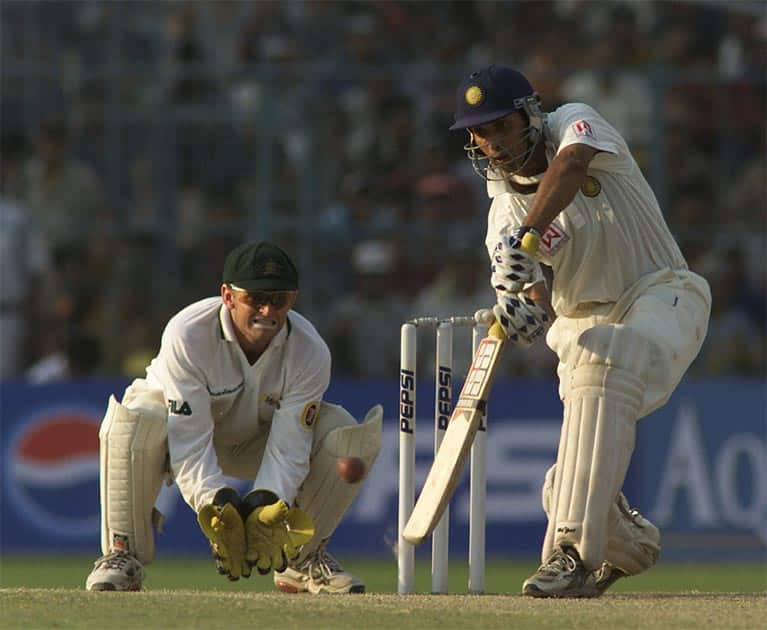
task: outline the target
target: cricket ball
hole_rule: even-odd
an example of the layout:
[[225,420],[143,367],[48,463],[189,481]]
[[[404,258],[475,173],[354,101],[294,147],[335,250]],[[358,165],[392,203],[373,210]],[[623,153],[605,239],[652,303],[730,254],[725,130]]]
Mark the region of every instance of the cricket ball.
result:
[[365,466],[362,460],[356,457],[340,457],[337,461],[337,473],[340,478],[347,483],[352,484],[359,482],[365,476]]

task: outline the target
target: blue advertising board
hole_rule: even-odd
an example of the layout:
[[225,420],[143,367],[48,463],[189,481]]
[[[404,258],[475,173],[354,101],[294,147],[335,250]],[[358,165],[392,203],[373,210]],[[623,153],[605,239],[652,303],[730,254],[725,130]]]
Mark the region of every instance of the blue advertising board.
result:
[[[662,528],[664,558],[751,559],[764,562],[767,539],[767,426],[765,422],[765,383],[750,381],[683,382],[667,405],[638,423],[637,446],[624,490],[630,501]],[[1,552],[99,552],[98,427],[110,393],[121,397],[125,381],[91,381],[39,386],[10,381],[0,384],[2,471],[0,543]],[[555,460],[562,410],[554,382],[546,380],[497,381],[489,405],[488,432],[487,553],[534,557],[538,553],[546,522],[540,503],[540,486],[546,470]],[[394,381],[334,381],[326,399],[343,404],[358,418],[374,403],[381,402],[385,409],[383,449],[357,500],[334,536],[331,548],[338,552],[371,555],[391,554],[396,541],[398,478],[398,383]],[[174,486],[162,490],[157,506],[166,517],[163,534],[158,537],[158,553],[208,553],[193,514]],[[432,382],[419,383],[416,441],[416,478],[422,483],[433,455]],[[468,477],[465,473],[451,506],[451,553],[466,554],[468,543]]]

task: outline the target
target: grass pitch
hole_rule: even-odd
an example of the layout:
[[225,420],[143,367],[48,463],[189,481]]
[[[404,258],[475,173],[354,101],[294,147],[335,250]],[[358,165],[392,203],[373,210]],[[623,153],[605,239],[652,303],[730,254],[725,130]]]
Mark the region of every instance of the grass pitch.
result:
[[[241,628],[388,628],[405,629],[492,628],[583,628],[590,627],[655,628],[762,628],[767,614],[767,571],[758,564],[727,565],[661,564],[645,574],[618,582],[607,595],[597,600],[536,600],[517,596],[522,581],[536,568],[535,562],[489,561],[486,582],[487,596],[465,596],[467,575],[465,563],[456,558],[450,570],[450,595],[396,595],[396,562],[341,559],[348,569],[365,578],[369,594],[354,596],[330,596],[286,595],[274,592],[270,577],[255,576],[232,584],[216,574],[210,559],[160,558],[148,568],[144,593],[87,593],[82,588],[94,558],[33,556],[0,558],[0,628],[203,628],[207,630]],[[419,562],[416,580],[417,590],[429,592],[429,566]]]

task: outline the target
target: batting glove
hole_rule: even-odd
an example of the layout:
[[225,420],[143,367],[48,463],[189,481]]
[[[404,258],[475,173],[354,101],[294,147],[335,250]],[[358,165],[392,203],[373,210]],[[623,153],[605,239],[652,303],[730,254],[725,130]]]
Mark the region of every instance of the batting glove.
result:
[[299,554],[302,545],[306,544],[314,536],[314,527],[311,517],[300,508],[289,508],[286,502],[278,498],[273,492],[266,490],[253,490],[244,499],[246,512],[250,510],[245,522],[247,542],[246,559],[262,575],[272,571],[284,571],[289,561],[294,560]]
[[235,581],[241,577],[249,577],[251,573],[250,565],[246,562],[245,555],[246,546],[245,527],[240,511],[242,501],[236,491],[230,488],[222,488],[216,494],[211,504],[202,507],[197,515],[198,522],[204,534],[209,540],[219,573],[227,576],[229,580]]
[[535,304],[535,302],[522,292],[514,294],[499,293],[497,303],[493,308],[494,316],[510,340],[522,347],[528,347],[543,336],[550,319],[545,310]]
[[504,291],[508,293],[516,293],[522,290],[526,284],[537,282],[542,279],[540,267],[535,259],[540,243],[540,233],[533,227],[517,227],[508,234],[508,228],[504,228],[501,232],[501,239],[496,246],[493,254],[491,269],[492,273],[491,284],[498,291]]

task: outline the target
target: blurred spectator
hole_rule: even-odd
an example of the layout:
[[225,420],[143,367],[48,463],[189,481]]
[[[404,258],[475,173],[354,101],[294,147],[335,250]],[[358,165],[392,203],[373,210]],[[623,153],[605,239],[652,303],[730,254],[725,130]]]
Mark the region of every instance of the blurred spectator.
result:
[[[186,241],[181,247],[181,266],[184,270],[183,278],[188,281],[184,287],[186,296],[190,296],[194,299],[201,299],[210,295],[210,287],[220,286],[220,270],[227,253],[244,240],[241,229],[242,213],[235,201],[232,191],[212,191],[203,202],[202,212],[204,212],[200,226],[204,232],[199,233],[196,239]],[[214,263],[221,261],[220,266]]]
[[88,378],[98,374],[102,362],[101,345],[97,338],[81,330],[74,329],[65,335],[63,345],[56,347],[28,369],[26,376],[27,381],[33,384],[40,384],[53,382],[61,380]]
[[162,332],[163,324],[156,325],[147,318],[138,318],[132,317],[126,324],[121,336],[124,348],[123,356],[119,371],[121,376],[128,378],[145,378],[146,368],[159,350],[159,342]]
[[214,90],[209,79],[205,76],[203,63],[206,59],[206,52],[199,36],[198,27],[198,17],[195,5],[191,4],[180,5],[175,6],[168,17],[167,25],[168,37],[170,43],[172,64],[175,71],[175,79],[171,88],[171,97],[173,101],[180,103],[193,103],[207,101],[214,95]]
[[[481,221],[473,220],[474,197],[471,190],[464,180],[450,173],[440,173],[426,176],[416,183],[414,205],[408,233],[410,238],[411,260],[422,277],[429,282],[447,263],[447,259],[453,252],[471,248],[482,252],[484,240],[484,230]],[[487,264],[482,267],[487,270]]]
[[56,257],[62,250],[73,248],[83,251],[94,269],[103,261],[109,246],[107,241],[111,226],[111,214],[106,205],[100,181],[94,170],[70,153],[70,138],[68,129],[64,122],[51,120],[40,126],[34,145],[35,151],[26,173],[24,201],[29,208],[36,226],[42,233],[47,245]]
[[[165,312],[194,299],[213,276],[211,263],[232,240],[247,236],[285,239],[312,261],[300,304],[318,322],[332,322],[343,302],[348,310],[368,313],[380,325],[367,329],[364,341],[391,363],[401,316],[377,319],[375,310],[399,303],[409,313],[422,296],[433,296],[428,308],[438,310],[438,295],[451,285],[449,252],[464,247],[480,253],[485,234],[476,212],[485,212],[486,189],[462,151],[466,135],[447,132],[453,117],[455,78],[491,61],[519,67],[531,78],[549,112],[566,100],[592,101],[629,140],[692,267],[706,265],[705,254],[737,244],[747,290],[732,298],[717,321],[745,320],[764,329],[767,102],[767,20],[759,3],[542,0],[535,2],[441,2],[389,0],[385,2],[239,2],[91,3],[4,3],[0,42],[4,68],[0,100],[5,124],[32,130],[50,111],[71,112],[66,124],[50,121],[41,126],[27,171],[3,163],[4,193],[33,218],[32,226],[48,240],[53,264],[45,273],[50,316],[82,326],[102,339],[106,366],[131,373],[135,358],[153,350]],[[337,366],[356,376],[374,369],[338,330]],[[543,345],[540,364],[528,352],[506,353],[513,374],[546,373],[549,354]],[[370,243],[383,243],[394,252],[394,271],[371,273],[361,261],[372,258]],[[85,161],[107,175],[106,202],[98,175]],[[40,354],[37,340],[28,351],[28,362]],[[358,243],[357,268],[349,263]],[[110,208],[121,210],[113,225]],[[109,336],[119,328],[119,343]]]
[[615,65],[615,57],[627,43],[611,37],[594,43],[589,54],[585,57],[583,70],[575,73],[563,82],[561,89],[562,99],[566,102],[583,102],[596,108],[624,137],[631,146],[633,152],[638,152],[642,155],[646,154],[645,145],[650,141],[651,125],[651,97],[650,86],[643,73],[627,70]]
[[[478,309],[491,307],[495,302],[495,294],[489,283],[488,271],[489,263],[483,247],[461,244],[453,247],[447,246],[441,257],[441,268],[433,280],[420,291],[413,302],[408,305],[408,317],[436,317],[442,319],[454,316],[473,316]],[[453,363],[455,374],[465,374],[472,357],[470,337],[468,330],[457,328],[454,330]],[[434,329],[419,335],[419,352],[418,356],[419,370],[425,374],[434,374],[435,366],[434,360],[435,338]]]
[[48,253],[26,207],[12,196],[18,182],[17,178],[24,153],[24,139],[19,133],[3,133],[0,145],[2,168],[0,172],[0,379],[20,376],[27,363],[32,345],[32,335],[37,328],[40,309],[36,304],[46,293],[46,274],[49,270]]
[[747,375],[765,375],[765,331],[763,319],[760,326],[758,320],[763,317],[763,308],[752,311],[755,302],[759,301],[751,291],[744,276],[743,257],[739,251],[719,249],[709,252],[696,266],[710,283],[712,294],[712,309],[707,336],[701,352],[693,365],[693,372],[709,376]]
[[332,349],[334,372],[339,375],[360,378],[366,377],[389,378],[398,373],[399,359],[399,329],[405,318],[406,306],[398,290],[399,282],[395,247],[389,241],[365,241],[358,244],[352,252],[352,263],[355,276],[354,290],[345,296],[339,296],[335,304],[331,306],[323,335]]

